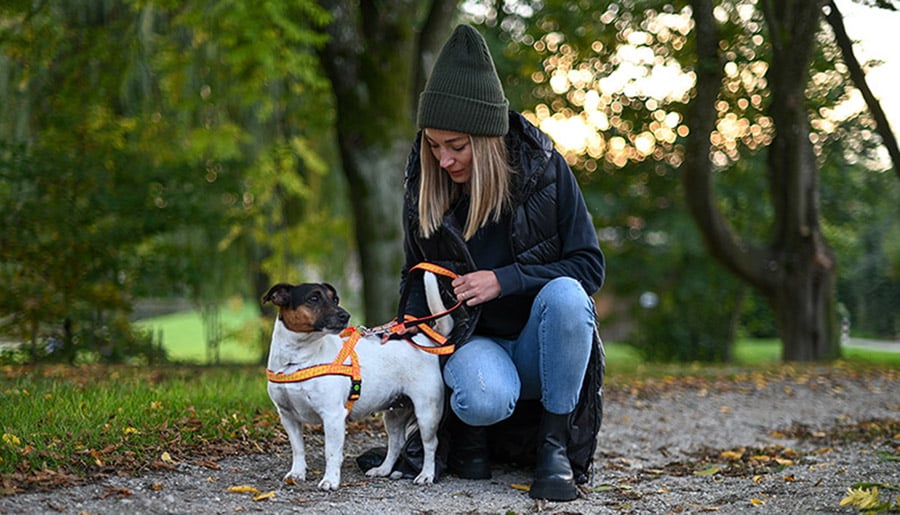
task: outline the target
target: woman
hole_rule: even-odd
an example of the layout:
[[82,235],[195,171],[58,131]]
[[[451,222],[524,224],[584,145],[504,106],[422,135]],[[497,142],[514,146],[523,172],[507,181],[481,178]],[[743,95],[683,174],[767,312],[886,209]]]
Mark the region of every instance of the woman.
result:
[[404,220],[406,261],[402,277],[405,292],[399,314],[421,316],[427,313],[419,275],[407,273],[413,265],[425,261],[446,265],[460,276],[451,283],[454,295],[465,303],[452,337],[458,348],[444,363],[443,375],[451,394],[443,437],[449,440],[448,470],[464,478],[490,478],[490,458],[524,461],[520,447],[524,445],[535,464],[535,478],[530,491],[531,497],[564,501],[578,497],[576,483],[588,480],[600,419],[600,387],[603,371],[603,350],[596,331],[592,295],[603,285],[605,264],[591,219],[573,174],[548,137],[520,115],[510,110],[486,43],[474,28],[461,24],[444,45],[420,99],[417,120],[420,131],[407,164]]

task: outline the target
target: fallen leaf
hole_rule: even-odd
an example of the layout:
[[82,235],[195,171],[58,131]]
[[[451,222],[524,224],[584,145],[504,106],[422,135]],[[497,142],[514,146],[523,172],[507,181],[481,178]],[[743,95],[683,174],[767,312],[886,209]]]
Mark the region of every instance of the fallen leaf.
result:
[[116,496],[120,498],[128,497],[132,495],[132,490],[122,487],[107,487],[104,493],[98,496],[99,499],[105,499],[111,496]]
[[176,463],[176,462],[167,451],[164,451],[160,457],[160,461],[161,461],[166,464],[171,465],[177,464]]
[[754,483],[758,483],[757,484],[762,482],[765,480],[765,476],[759,475],[755,475],[752,479]]
[[254,496],[253,499],[255,501],[261,501],[273,498],[275,497],[275,491],[270,491],[270,492]]
[[724,451],[719,455],[725,459],[735,461],[740,460],[743,456],[743,452],[729,451]]
[[236,486],[231,486],[227,488],[227,491],[231,493],[245,493],[260,494],[261,492],[256,488],[249,485],[240,485]]
[[699,476],[711,476],[721,471],[720,467],[716,466],[712,466],[702,471],[694,471],[692,475]]
[[796,481],[796,479],[794,475],[787,475],[783,477],[783,480],[787,482],[792,482]]
[[212,461],[199,461],[195,462],[195,466],[196,465],[208,468],[214,470],[220,470],[220,466],[216,463]]
[[840,502],[841,506],[851,505],[862,510],[871,509],[879,505],[878,490],[877,486],[870,489],[862,488],[848,488],[848,494]]
[[164,486],[163,484],[159,483],[155,483],[151,485],[151,489],[155,491],[159,491],[163,490]]
[[514,489],[522,491],[530,491],[530,486],[526,485],[518,484],[513,483],[509,485]]
[[754,498],[753,499],[752,497],[750,501],[752,505],[756,506],[765,505],[767,501]]

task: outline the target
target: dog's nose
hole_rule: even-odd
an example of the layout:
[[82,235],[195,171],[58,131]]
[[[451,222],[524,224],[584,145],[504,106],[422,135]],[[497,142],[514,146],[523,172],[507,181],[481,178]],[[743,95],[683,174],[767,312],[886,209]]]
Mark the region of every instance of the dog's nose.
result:
[[338,313],[338,317],[341,322],[345,324],[349,321],[350,317],[350,313],[344,310],[342,310]]

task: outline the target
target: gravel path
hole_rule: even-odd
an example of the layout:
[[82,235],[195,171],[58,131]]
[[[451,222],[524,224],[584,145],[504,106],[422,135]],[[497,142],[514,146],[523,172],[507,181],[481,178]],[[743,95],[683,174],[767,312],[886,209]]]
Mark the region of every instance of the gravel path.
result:
[[[419,487],[406,480],[368,480],[348,457],[343,466],[343,488],[329,494],[315,489],[322,466],[321,434],[307,434],[307,452],[313,477],[304,484],[289,487],[279,481],[289,466],[289,448],[277,455],[250,455],[221,459],[218,468],[179,462],[172,471],[158,471],[139,477],[109,477],[87,485],[0,498],[0,513],[140,514],[260,512],[264,513],[419,514],[464,513],[468,514],[555,513],[856,513],[855,509],[838,505],[850,486],[861,481],[900,485],[900,464],[884,459],[885,455],[900,456],[900,371],[858,375],[824,368],[810,374],[790,373],[780,376],[746,376],[734,381],[659,382],[607,391],[606,413],[596,460],[597,470],[592,490],[571,503],[536,503],[518,485],[530,484],[530,471],[496,467],[491,481],[469,481],[447,476],[435,485]],[[354,433],[347,438],[347,455],[351,457],[372,446],[384,444],[382,434]],[[229,493],[228,486],[251,485],[263,493],[275,492],[269,499],[255,501],[251,493]],[[873,427],[892,427],[892,434],[861,438],[866,421],[878,421]],[[882,500],[900,495],[896,490],[882,492]]]

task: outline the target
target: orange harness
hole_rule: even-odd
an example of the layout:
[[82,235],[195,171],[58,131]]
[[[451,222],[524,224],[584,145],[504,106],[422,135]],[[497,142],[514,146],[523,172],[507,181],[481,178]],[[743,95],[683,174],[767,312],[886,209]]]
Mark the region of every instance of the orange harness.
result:
[[[336,358],[332,363],[307,367],[289,374],[285,374],[267,369],[266,372],[268,380],[275,383],[286,383],[301,382],[305,380],[326,375],[343,375],[351,378],[351,387],[347,402],[345,406],[349,412],[352,408],[354,402],[359,398],[361,391],[361,376],[358,356],[355,350],[355,346],[362,334],[354,328],[348,328],[341,333],[341,337],[345,339],[341,350]],[[350,364],[344,364],[349,356]]]
[[[333,363],[307,367],[288,374],[266,370],[267,380],[274,383],[292,383],[326,375],[343,375],[351,378],[351,387],[345,407],[350,412],[354,403],[360,397],[362,381],[358,356],[354,348],[362,336],[389,334],[394,336],[406,327],[415,326],[424,334],[437,343],[436,347],[419,345],[410,338],[403,336],[409,344],[422,351],[437,355],[448,355],[455,351],[455,345],[447,345],[447,338],[430,327],[426,322],[445,316],[460,306],[463,301],[459,301],[454,306],[444,312],[421,318],[407,316],[402,324],[395,319],[387,324],[370,329],[350,327],[341,332],[340,336],[344,339],[343,345]],[[409,270],[425,270],[451,278],[458,277],[455,273],[447,269],[431,263],[423,262],[414,266]],[[350,363],[345,363],[349,357]]]

